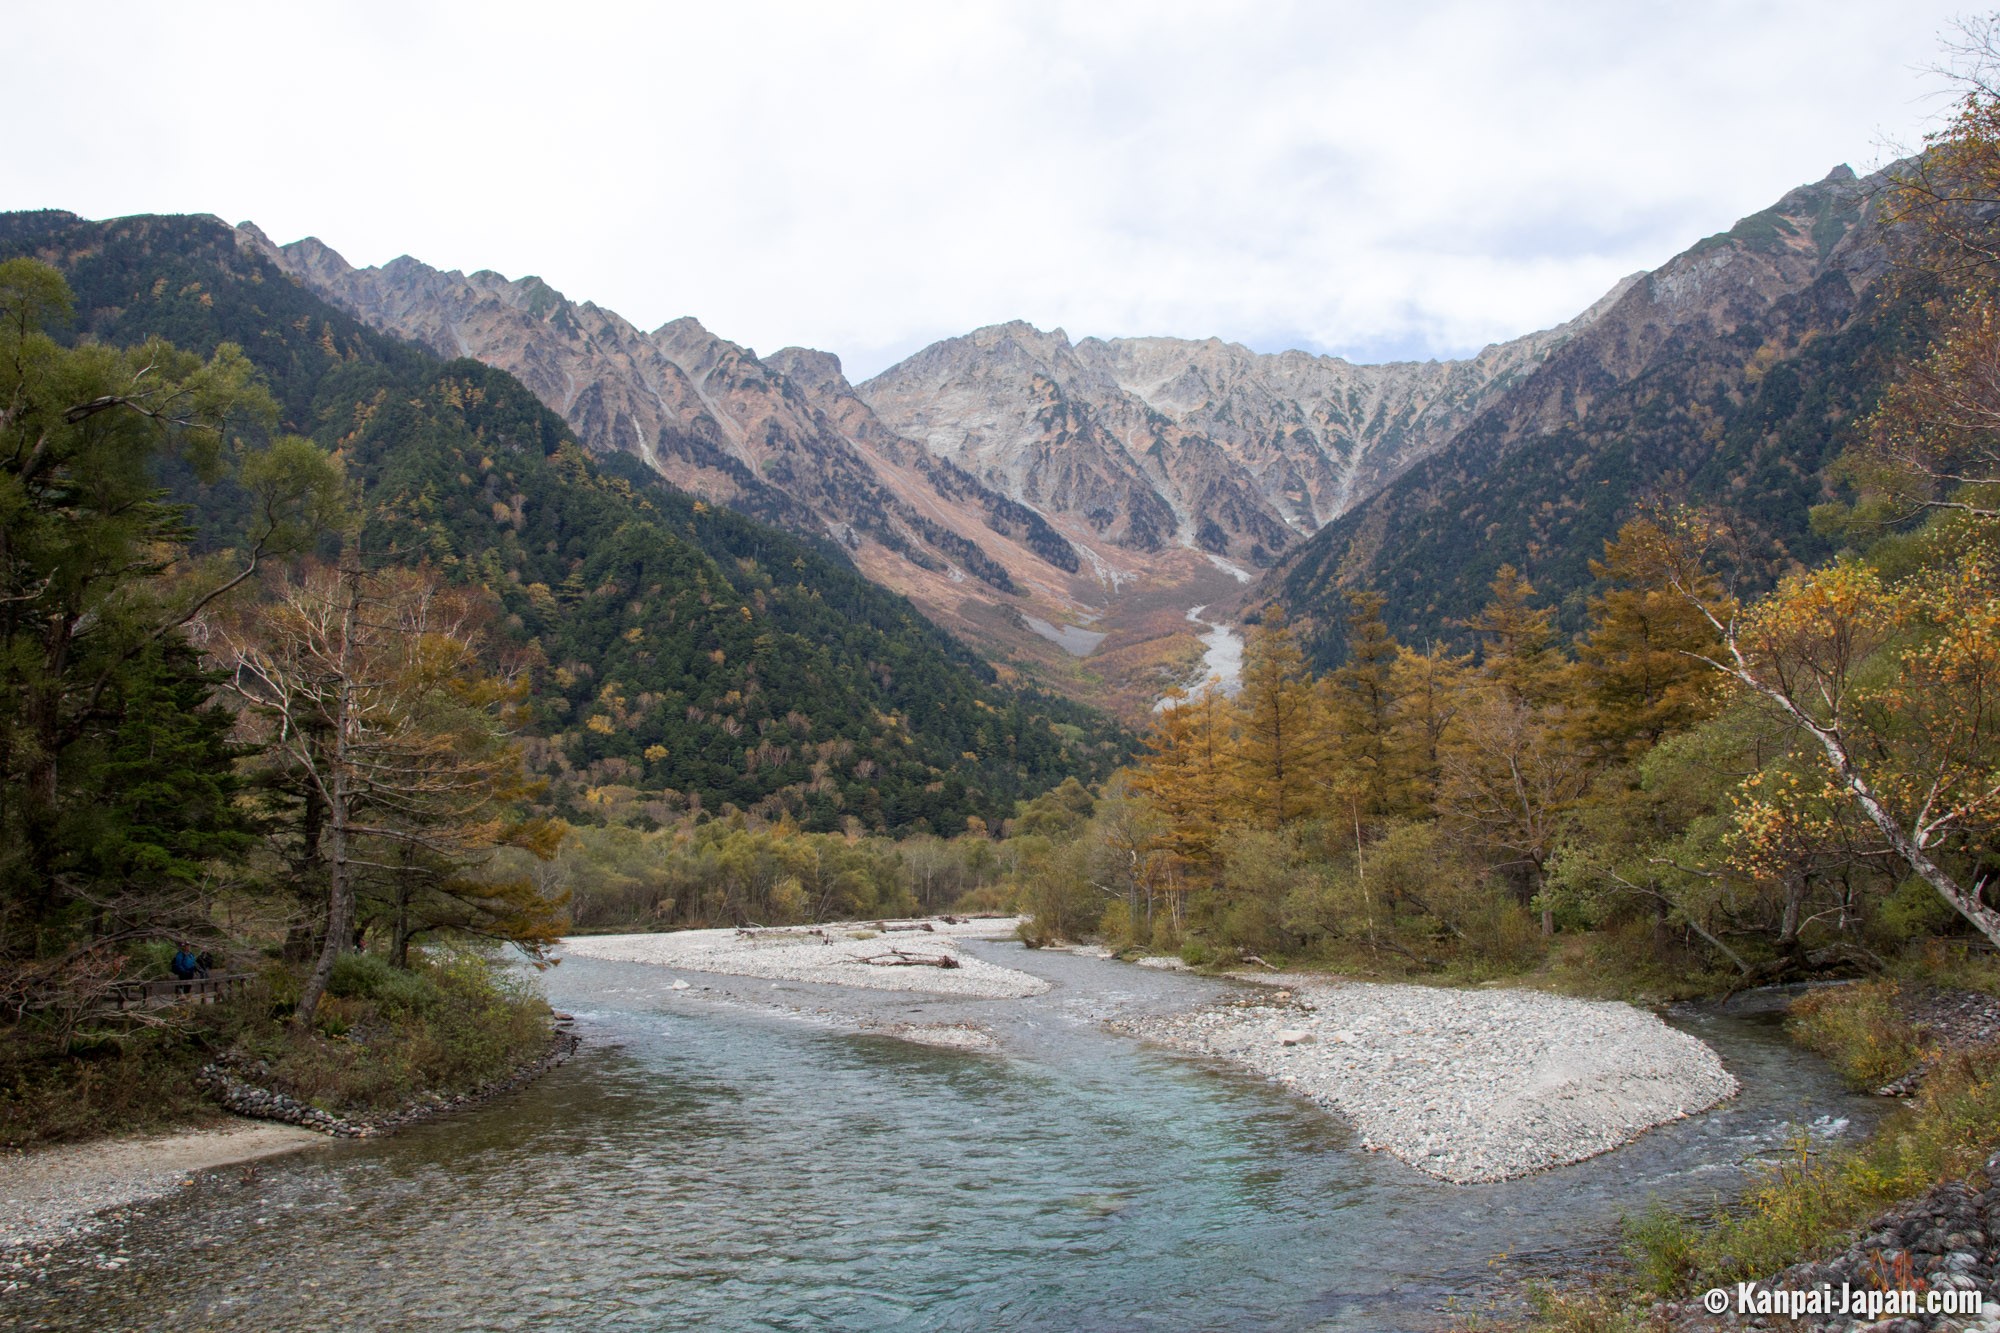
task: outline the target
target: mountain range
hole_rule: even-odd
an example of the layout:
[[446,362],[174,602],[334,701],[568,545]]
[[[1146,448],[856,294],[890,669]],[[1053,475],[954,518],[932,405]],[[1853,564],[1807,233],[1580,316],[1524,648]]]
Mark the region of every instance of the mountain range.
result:
[[1896,275],[1878,200],[1887,173],[1861,180],[1842,166],[1628,284],[1590,323],[1453,437],[1289,552],[1256,592],[1299,613],[1321,665],[1340,658],[1339,591],[1364,586],[1385,595],[1387,622],[1408,641],[1451,637],[1484,600],[1488,583],[1504,562],[1522,569],[1574,630],[1594,581],[1588,565],[1624,521],[1644,509],[1694,504],[1715,510],[1731,531],[1730,549],[1715,554],[1746,591],[1759,590],[1789,566],[1826,560],[1837,547],[1812,527],[1812,510],[1840,496],[1827,470],[1902,360],[1922,349],[1929,329],[1917,274]]
[[601,455],[628,454],[687,491],[841,543],[860,569],[987,653],[1084,697],[1142,712],[1168,676],[1187,671],[1195,648],[1186,606],[1227,600],[1301,542],[1442,447],[1608,310],[1629,284],[1561,327],[1496,345],[1467,360],[1363,365],[1297,351],[1263,355],[1218,339],[1083,338],[1008,322],[937,343],[857,386],[830,353],[790,347],[762,357],[684,317],[645,333],[610,310],[568,299],[538,279],[441,271],[410,258],[358,269],[312,237],[280,247],[247,222],[237,228],[239,242],[366,323],[447,356],[470,356],[515,374]]

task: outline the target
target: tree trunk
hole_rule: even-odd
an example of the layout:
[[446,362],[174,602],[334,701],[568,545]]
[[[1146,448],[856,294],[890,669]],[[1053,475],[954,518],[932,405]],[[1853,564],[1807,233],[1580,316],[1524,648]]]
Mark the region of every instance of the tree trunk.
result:
[[347,860],[352,810],[350,751],[356,725],[353,662],[362,591],[358,533],[348,535],[341,572],[348,588],[337,661],[336,706],[326,773],[326,826],[328,861],[328,907],[325,932],[318,959],[303,988],[293,1024],[300,1031],[310,1031],[336,961],[349,946],[354,912],[354,889]]
[[1959,885],[1885,809],[1851,759],[1846,744],[1835,730],[1820,725],[1782,692],[1764,685],[1745,669],[1736,673],[1743,681],[1775,701],[1818,740],[1844,786],[1896,852],[1940,897],[1995,945],[2000,947],[2000,911],[1979,901],[1983,884],[1977,881],[1969,890]]
[[282,951],[284,962],[301,965],[314,956],[322,942],[315,919],[325,894],[317,882],[320,863],[324,805],[309,780],[304,791],[299,850],[296,856],[289,858],[293,884],[298,901],[296,918],[288,928]]
[[390,959],[392,966],[407,971],[409,946],[412,935],[409,910],[412,893],[408,873],[398,878],[396,902],[396,915],[394,919]]

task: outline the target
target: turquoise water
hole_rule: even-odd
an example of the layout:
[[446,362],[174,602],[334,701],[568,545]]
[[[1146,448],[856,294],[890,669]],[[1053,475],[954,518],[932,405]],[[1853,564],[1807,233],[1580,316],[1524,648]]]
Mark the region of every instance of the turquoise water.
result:
[[1833,1130],[1872,1111],[1780,1039],[1769,1017],[1688,1016],[1683,1023],[1715,1043],[1747,1088],[1727,1109],[1664,1129],[1613,1155],[1527,1180],[1467,1188],[1440,1184],[1386,1157],[1353,1150],[1344,1125],[1268,1084],[1127,1042],[1096,1026],[1105,1014],[1182,1003],[1219,985],[1096,960],[989,945],[982,952],[1051,977],[1051,995],[1001,1006],[889,996],[870,1000],[881,1019],[990,1019],[1002,1054],[951,1053],[757,1013],[728,999],[819,1007],[835,993],[814,987],[716,981],[720,993],[672,993],[660,969],[573,959],[548,975],[552,1001],[576,1013],[587,1045],[570,1065],[501,1102],[382,1141],[342,1144],[210,1175],[73,1252],[42,1284],[7,1297],[0,1321],[22,1328],[753,1329],[1394,1329],[1431,1327],[1448,1304],[1476,1305],[1498,1276],[1557,1267],[1614,1238],[1618,1214],[1649,1196],[1701,1201],[1733,1186],[1737,1164],[1781,1147],[1792,1122]]

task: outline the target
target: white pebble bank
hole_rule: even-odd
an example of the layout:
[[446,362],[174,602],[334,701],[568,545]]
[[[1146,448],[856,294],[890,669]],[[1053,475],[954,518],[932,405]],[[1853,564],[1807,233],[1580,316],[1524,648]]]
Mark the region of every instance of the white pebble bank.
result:
[[1383,1150],[1430,1174],[1457,1183],[1496,1181],[1579,1161],[1621,1146],[1653,1127],[1703,1111],[1734,1095],[1739,1085],[1707,1044],[1630,1005],[1511,990],[1465,991],[1398,985],[1334,984],[1288,977],[1288,988],[1180,1015],[1129,1021],[1119,1029],[1169,1047],[1224,1059],[1278,1081],[1351,1120],[1368,1148]]
[[[906,991],[967,998],[1008,999],[1039,995],[1050,990],[1049,982],[1020,971],[984,962],[960,950],[958,939],[1003,936],[1012,932],[1015,920],[980,919],[955,924],[933,921],[930,929],[876,931],[864,924],[741,931],[730,929],[680,931],[665,933],[571,937],[562,943],[565,953],[611,961],[634,962],[692,971],[890,991]],[[915,959],[950,958],[955,966],[881,965],[894,950]]]

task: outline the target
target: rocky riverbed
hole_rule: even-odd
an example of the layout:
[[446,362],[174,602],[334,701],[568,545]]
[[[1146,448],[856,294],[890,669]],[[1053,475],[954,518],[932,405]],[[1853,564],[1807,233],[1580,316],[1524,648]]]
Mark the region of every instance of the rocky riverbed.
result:
[[1370,1149],[1388,1152],[1422,1171],[1454,1183],[1497,1181],[1591,1158],[1629,1142],[1652,1127],[1704,1111],[1734,1095],[1739,1085],[1708,1045],[1629,1005],[1510,990],[1463,991],[1399,985],[1341,984],[1299,976],[1270,979],[1267,989],[1182,1014],[1121,1022],[1116,1029],[1171,1048],[1220,1059],[1275,1080],[1351,1120]]
[[2000,1305],[1993,1299],[2000,1270],[2000,1153],[1995,1153],[1973,1180],[1942,1183],[1918,1198],[1879,1215],[1845,1249],[1820,1260],[1799,1264],[1749,1286],[1755,1292],[1778,1295],[1826,1291],[1838,1295],[1843,1288],[1857,1292],[1954,1290],[1984,1294],[1979,1313],[1954,1317],[1928,1311],[1885,1318],[1836,1314],[1807,1317],[1797,1322],[1781,1317],[1743,1318],[1732,1312],[1718,1319],[1704,1310],[1699,1300],[1661,1305],[1654,1312],[1659,1323],[1680,1333],[1708,1333],[1750,1326],[1830,1333],[1923,1333],[1947,1329],[1962,1333],[2000,1333]]

